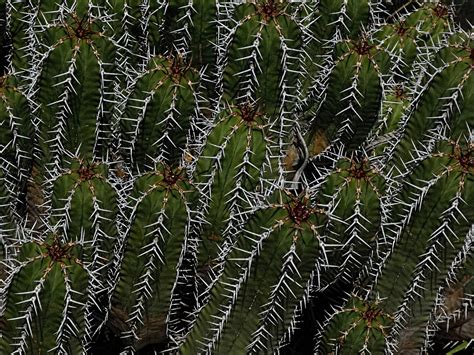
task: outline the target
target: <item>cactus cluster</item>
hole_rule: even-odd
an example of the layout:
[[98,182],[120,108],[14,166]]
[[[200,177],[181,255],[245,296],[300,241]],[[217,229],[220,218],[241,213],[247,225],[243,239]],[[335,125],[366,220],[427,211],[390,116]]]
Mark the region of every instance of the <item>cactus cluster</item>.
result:
[[427,353],[465,347],[474,334],[456,332],[460,324],[469,322],[474,311],[474,32],[459,28],[449,3],[412,1],[391,14],[382,0],[243,1],[219,0],[1,0],[0,33],[3,57],[0,67],[0,354],[143,354],[154,353],[199,354],[291,353],[340,354]]

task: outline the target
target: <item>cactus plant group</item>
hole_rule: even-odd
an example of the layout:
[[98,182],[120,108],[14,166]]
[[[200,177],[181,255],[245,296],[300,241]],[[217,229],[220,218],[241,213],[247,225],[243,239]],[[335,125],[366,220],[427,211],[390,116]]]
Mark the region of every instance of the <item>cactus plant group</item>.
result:
[[379,354],[443,352],[469,346],[474,332],[455,333],[460,324],[472,322],[474,293],[474,33],[457,25],[450,3],[438,1],[412,1],[392,13],[382,0],[243,1],[219,0],[2,0],[1,9],[0,120],[0,354],[152,354],[239,354],[252,353]]

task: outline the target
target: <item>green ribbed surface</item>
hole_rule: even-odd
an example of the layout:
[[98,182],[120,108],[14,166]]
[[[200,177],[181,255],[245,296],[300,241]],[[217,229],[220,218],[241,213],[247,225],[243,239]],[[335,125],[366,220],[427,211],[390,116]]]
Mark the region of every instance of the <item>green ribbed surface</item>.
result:
[[84,158],[90,159],[97,154],[101,155],[100,148],[107,136],[105,125],[110,124],[106,122],[104,111],[108,104],[104,101],[107,97],[107,91],[112,90],[112,86],[107,81],[107,73],[113,72],[115,46],[109,37],[110,33],[105,30],[107,25],[84,10],[78,9],[63,18],[55,18],[42,25],[46,28],[39,35],[41,75],[39,79],[38,95],[41,143],[45,163],[50,163],[62,159],[59,157],[67,151],[75,153],[78,148]]
[[[282,90],[280,84],[283,79],[287,86],[294,86],[296,77],[294,71],[299,69],[298,63],[291,57],[296,57],[296,51],[301,43],[301,31],[299,25],[293,18],[294,5],[286,2],[272,2],[258,1],[254,4],[239,4],[234,11],[234,15],[231,21],[232,30],[229,35],[228,52],[226,60],[227,65],[224,72],[224,99],[229,100],[236,100],[245,101],[245,98],[249,99],[258,100],[264,112],[271,115],[277,112],[281,92]],[[282,66],[282,62],[286,64],[287,69]]]
[[[135,181],[133,189],[129,198],[127,216],[130,226],[123,252],[118,284],[112,297],[112,305],[114,312],[125,315],[127,326],[125,331],[129,331],[138,336],[146,336],[147,330],[164,323],[170,308],[171,296],[173,285],[177,276],[177,270],[181,262],[181,256],[189,213],[186,199],[191,187],[179,170],[173,170],[167,166],[162,166],[159,170],[144,174]],[[140,348],[140,343],[130,339],[130,345]],[[164,336],[164,329],[154,336]]]
[[155,353],[210,354],[279,353],[286,354],[431,353],[453,349],[458,344],[445,340],[472,338],[467,326],[473,313],[472,291],[474,224],[474,81],[474,48],[472,34],[454,22],[455,8],[436,2],[387,3],[379,0],[253,1],[177,0],[44,1],[0,1],[0,72],[0,352],[20,354],[128,354]]
[[87,300],[87,291],[90,273],[85,269],[81,255],[85,251],[78,243],[71,241],[65,241],[56,236],[49,236],[43,241],[26,242],[22,245],[14,268],[9,276],[9,286],[6,296],[8,300],[2,319],[5,325],[5,335],[2,339],[0,345],[1,351],[5,353],[22,352],[26,351],[37,354],[46,354],[50,351],[79,353],[83,350],[81,339],[85,332],[84,315],[84,305]]
[[[81,160],[72,162],[71,167],[53,181],[51,213],[51,224],[63,227],[70,236],[81,237],[86,241],[110,251],[114,241],[118,234],[115,219],[118,211],[117,192],[107,179],[108,171],[107,166],[97,163]],[[109,260],[112,255],[108,255]]]
[[[407,226],[401,231],[392,253],[385,265],[375,291],[382,297],[387,297],[384,308],[387,312],[404,311],[409,312],[410,316],[408,326],[420,330],[411,336],[411,340],[420,345],[423,339],[423,327],[434,304],[434,298],[439,287],[446,276],[449,265],[464,242],[464,238],[472,227],[474,195],[473,183],[474,181],[473,168],[464,161],[472,158],[472,148],[464,142],[442,141],[437,144],[432,157],[428,158],[421,163],[404,182],[405,186],[398,197],[405,207],[395,210],[395,221],[401,218]],[[421,297],[423,302],[418,302]]]
[[321,152],[319,142],[323,140],[332,144],[344,144],[349,151],[354,150],[364,141],[377,119],[382,98],[383,81],[390,68],[389,56],[383,48],[362,37],[358,39],[342,41],[336,45],[334,54],[335,62],[331,72],[325,94],[325,100],[320,104],[316,112],[309,111],[308,113],[315,115],[308,136],[310,155],[314,156]]
[[12,164],[11,166],[5,165],[6,170],[16,170],[15,167],[21,170],[26,169],[27,162],[31,159],[32,151],[32,145],[28,140],[33,134],[33,128],[31,122],[31,113],[27,98],[19,83],[18,77],[11,75],[0,77],[0,148],[2,161],[0,164]]
[[[348,279],[354,278],[360,266],[366,262],[371,251],[376,251],[378,247],[376,243],[378,230],[382,222],[383,200],[383,193],[386,184],[385,179],[380,170],[366,157],[353,156],[352,158],[345,157],[339,160],[332,174],[328,176],[321,188],[319,195],[319,203],[328,206],[329,218],[322,232],[338,244],[330,258],[335,261],[339,260],[340,264],[334,271],[343,278]],[[333,272],[328,270],[328,274],[325,278],[332,282]]]
[[[302,196],[298,197],[283,192],[274,196],[275,204],[259,211],[244,225],[236,243],[227,258],[222,275],[213,288],[209,302],[200,313],[193,329],[180,351],[186,354],[196,353],[202,348],[214,349],[219,353],[243,353],[248,346],[256,351],[267,349],[274,349],[278,346],[277,339],[282,336],[291,319],[292,312],[282,312],[282,310],[293,310],[296,306],[298,298],[304,294],[305,284],[321,252],[320,246],[321,240],[318,231],[324,220],[324,211],[310,206],[307,198]],[[216,322],[216,315],[225,314],[226,321]]]
[[425,88],[419,98],[416,106],[408,121],[404,130],[404,135],[397,148],[398,158],[407,162],[410,158],[409,154],[413,148],[420,149],[422,144],[431,140],[439,133],[451,136],[456,139],[466,131],[466,127],[473,122],[472,112],[469,108],[473,99],[472,83],[473,81],[471,52],[474,47],[471,40],[461,35],[452,37],[449,44],[442,47],[434,56],[433,65],[426,69],[430,79],[423,83]]
[[202,261],[216,258],[218,253],[217,245],[221,245],[224,239],[223,234],[226,223],[231,216],[238,212],[247,210],[251,207],[246,199],[245,193],[254,193],[260,186],[260,177],[275,179],[278,173],[275,159],[271,156],[272,142],[268,117],[256,107],[247,105],[231,106],[221,113],[208,138],[194,172],[196,185],[200,187],[204,194],[210,194],[210,199],[204,207],[207,211],[205,217],[208,223],[201,232],[202,244]]
[[385,343],[384,339],[387,335],[387,330],[393,322],[393,317],[383,311],[383,301],[378,300],[370,302],[367,302],[355,296],[351,296],[342,308],[336,311],[329,321],[327,328],[323,335],[324,345],[316,349],[322,353],[328,353],[335,352],[339,354],[351,354],[363,352],[382,353]]
[[196,89],[199,79],[199,72],[179,54],[173,54],[168,56],[159,56],[151,60],[146,71],[138,75],[132,92],[127,101],[121,128],[123,140],[122,150],[142,171],[147,166],[153,166],[153,160],[167,160],[176,161],[179,156],[179,148],[185,145],[187,133],[197,106]]

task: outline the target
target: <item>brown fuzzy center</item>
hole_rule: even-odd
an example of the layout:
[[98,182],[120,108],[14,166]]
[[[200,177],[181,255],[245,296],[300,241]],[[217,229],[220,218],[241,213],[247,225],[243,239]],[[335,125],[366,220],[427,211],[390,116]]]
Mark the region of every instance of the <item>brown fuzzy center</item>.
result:
[[288,211],[290,216],[297,225],[299,225],[305,221],[309,218],[312,212],[312,210],[306,205],[302,202],[297,200],[294,204],[289,206]]
[[364,313],[363,312],[362,317],[366,322],[369,328],[376,319],[382,312],[381,310],[374,307],[368,307]]
[[181,173],[182,172],[178,169],[173,169],[169,166],[165,166],[163,176],[163,180],[167,186],[174,186],[178,181],[182,180]]
[[397,34],[402,37],[405,35],[408,30],[408,27],[405,27],[405,24],[402,22],[398,25],[397,30]]
[[278,5],[276,1],[272,0],[268,0],[263,3],[259,8],[259,13],[266,19],[264,20],[269,20],[270,18],[274,18],[278,16],[280,14],[280,10]]
[[445,6],[441,4],[439,4],[433,9],[434,13],[437,17],[442,18],[446,17],[448,14],[448,8]]
[[459,164],[466,170],[474,167],[474,157],[471,151],[466,151],[468,152],[461,152],[458,158]]
[[239,107],[240,111],[240,116],[242,120],[248,123],[250,123],[254,122],[256,118],[262,115],[262,113],[258,111],[258,108],[253,105],[249,103],[245,103],[247,104],[242,105]]
[[353,161],[352,162],[351,166],[349,170],[350,176],[356,179],[362,179],[366,178],[369,174],[370,173],[370,169],[365,162],[361,162]]
[[69,259],[70,257],[68,253],[69,253],[70,247],[65,246],[61,245],[59,241],[55,239],[52,244],[46,246],[47,251],[47,255],[55,262],[60,262],[64,260],[65,259]]
[[82,166],[78,169],[77,173],[78,172],[80,180],[85,181],[93,179],[95,175],[95,173],[93,169],[93,166],[89,165],[85,165],[87,166]]
[[360,55],[366,55],[370,53],[370,51],[374,46],[369,44],[367,40],[363,39],[360,40],[355,43],[355,45],[354,50]]

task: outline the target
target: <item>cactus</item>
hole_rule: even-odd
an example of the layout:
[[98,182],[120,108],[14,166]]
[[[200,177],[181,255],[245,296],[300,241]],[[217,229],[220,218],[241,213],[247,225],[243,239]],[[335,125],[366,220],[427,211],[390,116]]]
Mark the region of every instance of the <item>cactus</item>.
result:
[[5,329],[5,336],[2,340],[2,351],[9,353],[20,352],[28,352],[42,353],[48,349],[53,349],[57,352],[78,352],[85,351],[83,337],[87,336],[88,326],[86,318],[92,313],[90,305],[95,303],[92,293],[92,282],[97,276],[89,269],[89,265],[82,256],[91,247],[78,240],[65,240],[57,234],[53,233],[39,239],[30,237],[9,247],[19,249],[16,256],[6,260],[8,264],[8,278],[4,281],[7,291],[1,294],[7,300],[2,300],[4,314],[9,320]]
[[334,312],[328,320],[323,336],[325,341],[317,345],[316,352],[327,353],[333,351],[343,354],[360,353],[367,353],[371,352],[378,353],[382,353],[387,336],[387,330],[393,322],[393,316],[384,312],[379,298],[369,302],[365,301],[354,295],[348,299],[345,306]]
[[122,256],[119,279],[112,297],[112,310],[120,314],[124,313],[126,317],[127,328],[123,336],[131,338],[129,342],[131,347],[139,348],[141,342],[135,342],[135,338],[140,337],[140,328],[144,328],[145,335],[154,325],[162,332],[144,336],[152,336],[166,338],[164,325],[171,305],[175,279],[181,262],[190,212],[188,207],[187,196],[192,192],[190,184],[186,180],[181,169],[174,169],[164,164],[154,172],[147,172],[137,178],[129,198],[129,218],[130,227],[124,243],[124,250],[119,252]]
[[[260,186],[260,179],[271,179],[272,175],[277,175],[277,164],[272,156],[272,141],[269,118],[253,105],[248,103],[238,106],[232,106],[221,112],[219,121],[214,125],[208,137],[200,158],[196,166],[194,183],[209,200],[208,205],[198,206],[209,210],[205,215],[209,225],[204,227],[201,233],[205,250],[202,254],[207,258],[217,258],[217,250],[212,241],[217,242],[224,239],[220,232],[226,227],[225,222],[231,217],[235,218],[238,213],[249,209],[251,205],[249,201]],[[226,201],[224,206],[221,201]],[[267,180],[267,184],[272,182]]]
[[0,0],[0,35],[4,57],[0,62],[0,352],[20,354],[167,353],[196,354],[292,353],[339,354],[425,353],[468,348],[472,333],[459,327],[474,315],[473,277],[474,205],[474,53],[473,30],[465,31],[454,19],[453,7],[445,1],[411,2],[390,13],[382,0],[329,0],[307,1],[264,0],[242,1],[192,0],[34,1],[15,2]]
[[[319,234],[325,215],[324,208],[311,206],[309,196],[295,196],[291,194],[279,196],[278,193],[270,199],[276,201],[258,211],[247,221],[227,257],[221,277],[214,285],[209,303],[199,313],[197,321],[181,350],[185,353],[195,353],[206,348],[210,351],[214,348],[218,352],[228,352],[263,351],[269,338],[273,338],[274,347],[289,325],[300,298],[305,296],[307,285],[314,271],[325,258],[324,240]],[[247,323],[245,327],[235,332],[236,327],[243,322]],[[266,268],[259,268],[257,264],[263,262]]]
[[[149,165],[153,167],[156,162],[174,160],[179,157],[180,149],[186,141],[186,133],[189,129],[192,117],[199,109],[198,92],[194,87],[198,85],[199,73],[187,63],[180,52],[167,57],[159,56],[150,60],[149,69],[142,73],[134,80],[132,92],[128,98],[121,121],[122,126],[120,138],[122,142],[121,147],[125,156],[129,155],[129,159],[139,166]],[[155,114],[165,118],[156,123]]]

